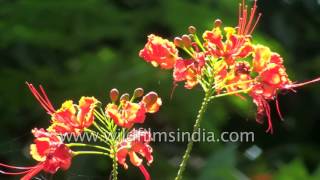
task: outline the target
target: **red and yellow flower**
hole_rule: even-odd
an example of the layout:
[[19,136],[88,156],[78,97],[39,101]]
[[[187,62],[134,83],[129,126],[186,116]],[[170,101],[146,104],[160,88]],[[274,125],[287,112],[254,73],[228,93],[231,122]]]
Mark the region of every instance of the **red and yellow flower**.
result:
[[75,134],[81,133],[84,129],[88,127],[93,123],[94,119],[94,114],[93,116],[94,109],[99,101],[93,97],[83,97],[79,100],[79,104],[75,105],[72,100],[65,101],[62,105],[60,109],[56,110],[55,109],[47,96],[47,95],[41,85],[40,88],[40,92],[36,90],[32,84],[27,83],[30,90],[38,101],[51,117],[51,121],[52,125],[48,129],[49,131],[53,131],[57,133],[77,133]]
[[150,62],[153,66],[157,67],[159,66],[164,69],[172,69],[175,63],[178,58],[178,51],[173,43],[167,40],[155,35],[152,34],[148,36],[148,41],[143,49],[140,51],[139,56],[145,60],[146,62]]
[[120,142],[118,146],[116,155],[118,163],[122,165],[126,169],[128,168],[128,164],[126,163],[126,159],[129,155],[129,157],[131,164],[139,168],[144,175],[146,180],[150,180],[150,176],[143,164],[143,159],[141,158],[145,158],[148,165],[149,165],[153,162],[152,149],[150,145],[149,144],[151,140],[151,134],[149,131],[138,129],[140,130],[138,130],[133,129],[124,140]]
[[114,102],[107,105],[105,110],[107,115],[115,122],[118,126],[126,128],[130,128],[136,123],[144,123],[146,115],[146,113],[153,113],[157,112],[162,104],[161,100],[155,92],[150,92],[141,98],[143,99],[138,103],[127,100],[129,99],[123,98],[125,99],[120,99],[120,104],[118,105]]
[[176,61],[176,62],[173,73],[174,81],[176,82],[185,81],[185,88],[190,89],[197,85],[198,83],[198,77],[201,73],[201,68],[198,63],[191,59],[187,60],[180,59]]
[[135,123],[143,123],[145,119],[145,115],[146,111],[145,107],[137,103],[133,103],[129,101],[126,100],[121,102],[121,107],[115,104],[108,104],[106,108],[106,112],[115,123],[116,124],[121,127],[127,128],[131,128]]
[[[227,40],[223,41],[222,31],[220,29],[220,23],[216,23],[216,27],[214,27],[212,31],[208,31],[204,32],[203,37],[205,41],[204,46],[208,51],[214,58],[223,58],[224,61],[229,65],[233,65],[237,59],[245,58],[245,57],[249,56],[252,51],[252,46],[250,42],[250,38],[249,37],[237,34],[236,29],[231,27],[228,27],[224,28],[224,30],[226,35],[226,39]],[[219,21],[218,19],[216,22]]]
[[8,172],[2,171],[3,174],[14,175],[18,175],[25,174],[20,180],[29,180],[33,177],[37,175],[41,171],[43,171],[52,174],[56,173],[59,169],[66,170],[71,166],[72,155],[72,151],[66,146],[56,134],[47,131],[43,129],[33,129],[32,132],[35,137],[34,144],[31,144],[30,149],[30,154],[38,163],[37,165],[30,167],[21,167],[13,166],[2,164],[0,166],[11,169],[18,170],[21,172]]
[[270,100],[276,100],[276,104],[279,115],[282,119],[277,99],[277,93],[281,90],[288,86],[292,83],[288,77],[286,70],[283,64],[283,60],[279,54],[271,52],[269,48],[262,45],[257,45],[254,52],[253,57],[252,63],[253,69],[258,74],[255,78],[255,82],[252,88],[249,93],[257,107],[257,119],[256,117],[257,122],[262,123],[264,115],[267,115],[268,123],[268,127],[267,132],[273,132],[270,112],[270,108],[268,102]]
[[94,98],[95,97],[83,97],[79,100],[79,104],[75,105],[72,100],[65,101],[62,105],[60,109],[58,109],[54,114],[53,112],[51,120],[52,124],[48,129],[48,130],[57,132],[58,133],[76,133],[76,134],[80,133],[86,128],[87,128],[92,125],[92,124],[94,120],[94,109],[99,101]]

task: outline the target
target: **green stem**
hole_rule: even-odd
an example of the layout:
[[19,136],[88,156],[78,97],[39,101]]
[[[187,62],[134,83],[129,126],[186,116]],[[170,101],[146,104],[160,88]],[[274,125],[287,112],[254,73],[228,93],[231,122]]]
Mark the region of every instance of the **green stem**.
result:
[[195,33],[194,35],[194,39],[197,44],[201,49],[201,50],[205,52],[206,51],[199,39],[197,35]]
[[117,153],[118,148],[117,150],[117,139],[113,139],[111,147],[112,149],[112,163],[113,161],[112,166],[112,178],[113,180],[117,180],[118,179],[117,174],[118,176],[118,170],[117,172],[118,168]]
[[109,156],[109,154],[104,152],[96,151],[75,151],[77,152],[73,152],[74,157],[75,156],[80,155],[102,155]]
[[112,176],[113,180],[117,180],[118,178],[117,177],[118,173],[117,168],[118,170],[118,164],[117,160],[116,153],[114,153],[113,157],[112,160],[113,158],[112,172]]
[[107,127],[108,125],[106,121],[105,123],[105,117],[96,110],[95,109],[94,114],[95,114],[97,119],[105,126]]
[[[200,109],[198,113],[197,118],[193,127],[193,133],[195,133],[200,127],[201,122],[203,118],[203,116],[206,110],[210,100],[210,98],[213,92],[209,90],[206,93],[204,98]],[[182,178],[183,173],[185,169],[190,156],[191,150],[192,152],[193,143],[192,138],[188,143],[187,148],[185,152],[181,164],[180,162],[179,170],[175,179],[176,180],[181,180]]]
[[183,50],[193,58],[194,57],[191,51],[190,51],[185,47],[183,47]]
[[108,133],[108,131],[107,130],[100,126],[95,122],[93,122],[94,128],[95,126],[97,130],[102,134]]
[[88,144],[78,143],[68,143],[70,144],[65,144],[69,147],[90,147],[98,149],[103,150],[110,152],[111,150],[107,148],[101,146]]

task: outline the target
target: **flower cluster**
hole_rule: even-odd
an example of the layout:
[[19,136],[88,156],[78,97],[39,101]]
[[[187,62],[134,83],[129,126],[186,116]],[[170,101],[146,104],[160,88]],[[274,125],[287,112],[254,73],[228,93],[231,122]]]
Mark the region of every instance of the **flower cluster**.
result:
[[[32,132],[35,138],[34,143],[30,145],[30,154],[34,160],[38,162],[35,166],[27,167],[12,166],[6,164],[0,163],[0,167],[14,170],[12,171],[0,171],[2,174],[13,175],[24,175],[21,180],[28,180],[35,176],[41,171],[52,174],[56,173],[60,169],[65,170],[69,169],[73,157],[79,155],[88,154],[105,155],[110,157],[114,160],[113,178],[117,180],[117,162],[127,168],[126,157],[128,154],[133,165],[138,167],[144,175],[146,179],[150,179],[150,175],[142,164],[142,160],[139,156],[145,157],[148,165],[153,161],[151,145],[149,145],[151,138],[150,132],[142,129],[136,130],[131,130],[135,123],[142,123],[145,121],[146,113],[154,113],[158,111],[162,103],[162,101],[155,92],[150,92],[143,96],[143,89],[139,88],[135,90],[131,100],[128,94],[122,95],[117,105],[119,93],[115,88],[110,91],[110,97],[112,102],[107,105],[104,112],[101,107],[101,103],[94,97],[81,97],[78,104],[74,104],[72,100],[68,100],[61,104],[61,108],[56,111],[41,85],[38,91],[32,84],[26,83],[34,96],[51,117],[51,125],[46,129],[40,129],[34,128]],[[69,134],[76,136],[85,133],[99,133],[98,137],[107,147],[91,144],[63,142],[62,137]],[[84,147],[96,149],[100,151],[79,151],[71,148],[73,147],[82,148]],[[106,137],[105,134],[117,134],[111,137]],[[142,97],[140,102],[133,102],[138,98]]]
[[[238,23],[236,27],[223,27],[220,19],[215,20],[212,29],[204,32],[200,39],[194,26],[188,28],[189,33],[175,38],[171,41],[152,34],[148,36],[148,40],[144,48],[140,51],[139,56],[156,67],[168,70],[173,70],[173,77],[174,83],[184,82],[184,88],[192,89],[199,85],[205,91],[205,97],[195,123],[193,132],[198,129],[202,118],[208,104],[212,99],[229,95],[235,95],[242,98],[249,97],[257,107],[257,113],[256,122],[264,123],[264,116],[267,116],[268,127],[266,131],[272,133],[273,131],[269,101],[276,100],[276,105],[280,118],[282,118],[277,98],[279,91],[284,90],[289,90],[312,83],[320,81],[320,78],[302,83],[292,83],[287,74],[282,57],[266,46],[253,43],[252,34],[260,18],[261,14],[256,15],[257,6],[255,0],[252,8],[248,11],[248,7],[243,1],[240,5]],[[94,97],[81,97],[78,103],[68,100],[63,103],[59,109],[55,109],[41,85],[38,91],[32,84],[26,83],[34,96],[50,116],[50,124],[48,128],[33,129],[34,140],[30,147],[30,154],[37,164],[29,167],[11,166],[0,162],[0,173],[10,175],[23,175],[22,180],[29,180],[42,171],[52,174],[56,173],[59,169],[68,170],[71,165],[72,158],[79,155],[101,155],[109,157],[113,160],[112,178],[116,180],[118,163],[126,169],[128,168],[127,157],[133,166],[138,167],[146,180],[151,178],[144,164],[150,165],[153,161],[150,132],[143,129],[134,129],[134,125],[144,123],[148,113],[156,113],[162,104],[161,98],[154,92],[150,92],[144,95],[144,89],[136,88],[131,97],[126,93],[121,95],[117,89],[112,89],[109,94],[111,102],[104,106]],[[64,142],[63,135],[72,135],[77,136],[84,133],[96,134],[104,146],[90,143]],[[181,179],[193,146],[193,141],[189,141],[188,145],[176,179]],[[185,53],[189,57],[184,57]]]
[[92,97],[82,97],[79,102],[79,105],[75,105],[71,100],[64,102],[59,110],[55,110],[46,93],[41,85],[39,91],[31,84],[27,83],[30,90],[38,101],[51,117],[51,126],[45,130],[44,128],[39,129],[35,128],[32,132],[35,138],[34,143],[30,145],[30,153],[33,158],[40,163],[32,167],[12,167],[12,169],[23,169],[23,172],[11,173],[6,174],[25,174],[25,176],[21,179],[26,180],[30,179],[41,171],[53,174],[59,169],[67,170],[70,166],[73,153],[67,145],[63,143],[59,134],[79,133],[83,131],[85,128],[90,126],[94,120],[93,111],[98,101]]
[[[268,123],[268,127],[267,132],[273,132],[270,113],[269,100],[275,100],[279,91],[285,89],[291,89],[298,86],[290,81],[287,74],[284,66],[282,57],[265,46],[260,44],[254,44],[252,41],[252,34],[260,18],[261,14],[256,15],[257,6],[255,0],[252,8],[249,11],[243,0],[239,8],[238,26],[234,27],[222,27],[222,20],[215,20],[213,28],[202,33],[202,40],[198,37],[196,28],[192,26],[188,27],[189,34],[174,38],[173,42],[153,34],[148,36],[148,40],[145,46],[140,52],[140,57],[156,66],[165,69],[173,69],[173,78],[175,83],[180,82],[185,82],[185,88],[191,89],[200,84],[204,91],[212,95],[211,99],[227,95],[235,95],[243,97],[241,94],[248,94],[257,106],[257,122],[262,123],[264,115],[267,115]],[[186,58],[182,56],[179,49],[185,52],[190,56]],[[278,113],[281,117],[277,100]]]
[[[144,123],[146,117],[146,113],[153,113],[157,112],[162,104],[162,101],[155,92],[150,92],[143,96],[144,90],[138,87],[134,92],[132,97],[130,98],[129,94],[124,94],[119,97],[119,91],[116,89],[112,89],[110,92],[110,98],[112,102],[107,105],[105,109],[105,114],[110,118],[111,118],[116,125],[125,129],[126,130],[130,130],[137,123]],[[144,161],[138,156],[144,157],[146,160],[148,165],[152,164],[153,159],[151,146],[149,144],[151,140],[151,136],[150,132],[143,129],[133,129],[128,133],[127,137],[123,139],[116,144],[117,146],[116,157],[119,164],[123,165],[126,170],[128,167],[126,159],[128,155],[131,163],[135,166],[139,168],[145,177],[145,179],[150,179],[149,174],[142,163]],[[138,98],[142,98],[139,102],[135,102]]]
[[48,131],[62,134],[69,133],[73,133],[78,134],[82,132],[86,128],[92,125],[94,118],[93,111],[99,101],[93,97],[82,97],[79,101],[78,105],[74,104],[72,100],[68,100],[63,103],[60,109],[56,110],[55,109],[45,93],[44,89],[40,85],[40,92],[36,90],[32,84],[27,83],[30,90],[38,101],[51,117],[51,125],[48,129]]

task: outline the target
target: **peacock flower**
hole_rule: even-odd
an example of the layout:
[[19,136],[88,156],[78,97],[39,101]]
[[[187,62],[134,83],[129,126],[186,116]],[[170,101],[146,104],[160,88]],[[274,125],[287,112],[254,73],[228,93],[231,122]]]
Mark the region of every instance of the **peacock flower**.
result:
[[293,83],[289,78],[287,74],[284,66],[282,57],[278,54],[273,52],[267,47],[260,45],[255,47],[255,52],[253,56],[253,70],[259,74],[255,77],[255,81],[250,89],[249,94],[252,97],[253,101],[257,107],[257,113],[256,120],[259,124],[264,122],[263,117],[267,116],[268,127],[266,131],[272,133],[273,131],[270,106],[269,105],[269,101],[276,101],[276,108],[280,119],[284,119],[281,114],[278,100],[277,95],[280,91],[285,90],[289,90],[296,91],[293,89],[300,87],[313,83],[320,81],[320,77],[315,79],[301,83]]
[[233,65],[237,59],[245,58],[251,54],[253,48],[251,42],[251,35],[260,18],[261,14],[255,19],[257,6],[255,0],[252,8],[248,17],[248,11],[244,1],[239,7],[239,15],[238,24],[237,28],[229,27],[224,27],[225,37],[226,37],[224,41],[221,28],[222,20],[217,19],[214,24],[214,28],[210,31],[205,31],[202,36],[205,41],[204,46],[210,53],[213,57],[218,58],[223,58],[225,62],[229,65]]
[[[264,122],[264,117],[267,116],[268,122],[268,127],[267,132],[273,132],[270,111],[269,102],[275,100],[278,113],[282,120],[282,117],[277,98],[277,94],[283,90],[294,90],[295,88],[320,81],[320,78],[301,83],[293,83],[288,76],[281,56],[273,51],[268,47],[260,44],[255,44],[252,40],[252,34],[261,16],[260,12],[257,16],[257,0],[254,0],[253,6],[249,9],[243,0],[239,7],[238,23],[236,27],[222,27],[222,21],[218,19],[214,22],[213,28],[202,33],[202,39],[198,36],[196,28],[193,26],[188,27],[188,33],[178,37],[174,38],[173,43],[177,48],[181,49],[186,53],[182,55],[175,51],[175,62],[173,68],[173,73],[174,85],[177,82],[184,82],[187,89],[191,89],[199,84],[206,93],[206,95],[211,95],[210,100],[219,97],[230,95],[234,95],[245,98],[242,94],[247,94],[252,98],[253,102],[257,107],[257,116],[256,121],[260,123]],[[143,51],[149,46],[150,37],[155,36],[150,34],[149,40]],[[190,57],[182,57],[187,54]],[[165,44],[169,42],[167,39]]]
[[[143,90],[139,88],[135,90],[135,92],[133,97],[130,101],[128,93],[121,96],[120,100],[119,105],[115,104],[118,96],[118,91],[114,89],[110,91],[110,98],[113,99],[112,102],[107,105],[105,109],[106,114],[114,121],[114,123],[121,127],[128,128],[130,129],[135,123],[144,123],[146,115],[146,113],[153,113],[157,112],[162,104],[161,98],[158,97],[157,93],[153,92],[150,92],[143,97]],[[141,102],[133,102],[136,98],[140,98],[142,96]]]
[[[173,76],[174,82],[178,82],[185,81],[185,88],[190,89],[199,84],[205,89],[211,88],[203,86],[211,86],[204,82],[204,79],[211,78],[215,75],[221,76],[225,76],[227,70],[231,69],[239,59],[243,59],[248,57],[254,53],[254,47],[251,41],[251,35],[261,15],[260,13],[255,19],[257,6],[255,2],[249,13],[244,2],[239,6],[239,20],[237,27],[229,27],[221,28],[222,23],[219,19],[215,21],[213,29],[206,31],[202,34],[203,43],[202,44],[196,33],[196,28],[192,26],[189,27],[189,35],[183,35],[174,39],[173,43],[160,37],[156,36],[152,34],[148,36],[148,41],[143,49],[141,50],[139,55],[148,62],[166,69],[173,69]],[[215,71],[205,72],[207,69],[207,65],[214,66],[222,59],[226,64],[226,66],[221,66],[221,71],[219,72]],[[183,49],[192,58],[181,58],[176,47]],[[225,83],[225,77],[214,77],[218,83]],[[225,84],[215,84],[214,88]],[[217,62],[212,62],[214,58],[220,60]],[[164,65],[161,65],[164,61]]]
[[176,61],[176,62],[173,73],[174,81],[176,82],[185,81],[185,88],[190,89],[191,89],[198,84],[198,77],[200,73],[201,75],[201,66],[199,69],[198,63],[191,59],[187,60],[180,59]]
[[167,40],[155,35],[152,34],[148,36],[148,41],[143,49],[140,51],[139,56],[145,60],[146,62],[150,62],[153,66],[157,67],[160,66],[160,68],[167,69],[172,69],[175,63],[178,58],[178,51],[173,43]]
[[127,128],[131,128],[135,123],[144,123],[146,110],[145,107],[137,103],[133,103],[125,100],[121,102],[121,106],[111,103],[106,106],[106,112],[115,123],[116,124],[121,127]]
[[220,20],[216,20],[215,26],[212,31],[205,31],[203,35],[203,39],[205,40],[204,46],[214,58],[223,58],[224,61],[229,65],[233,65],[237,59],[244,58],[248,56],[249,56],[252,51],[252,47],[249,36],[245,37],[236,33],[236,29],[231,27],[226,27],[225,26],[224,31],[226,35],[226,39],[227,40],[223,41],[222,34],[220,28],[221,23]]
[[51,117],[52,125],[48,129],[49,131],[53,131],[57,133],[81,133],[84,129],[88,127],[93,123],[94,119],[93,111],[99,101],[93,97],[82,97],[79,101],[78,105],[73,104],[73,101],[69,100],[63,103],[60,109],[56,110],[55,109],[47,96],[47,95],[42,86],[40,84],[40,92],[36,90],[32,84],[27,83],[30,90],[38,101]]
[[48,130],[57,132],[58,133],[76,133],[76,134],[80,133],[86,128],[87,128],[92,125],[92,124],[94,120],[94,110],[98,102],[98,100],[93,97],[81,97],[81,98],[78,105],[75,105],[72,100],[68,100],[63,103],[60,109],[59,109],[54,113],[52,115],[52,119],[51,117],[52,124],[48,129]]
[[38,129],[34,128],[32,132],[35,138],[34,140],[34,144],[31,144],[30,149],[30,154],[38,163],[37,165],[30,167],[23,167],[13,166],[2,164],[0,166],[11,169],[21,171],[19,172],[9,172],[1,171],[1,173],[11,175],[24,175],[20,180],[29,180],[33,177],[37,175],[41,171],[43,171],[51,174],[55,174],[59,169],[66,170],[71,166],[72,152],[62,141],[55,133],[49,132],[43,129]]
[[260,73],[256,78],[256,83],[253,87],[249,93],[257,107],[257,116],[256,121],[263,124],[263,118],[266,114],[268,121],[268,127],[267,132],[273,132],[272,123],[270,112],[270,107],[268,101],[272,100],[276,100],[276,105],[278,113],[281,119],[283,119],[280,110],[277,98],[277,93],[284,88],[292,83],[288,77],[286,70],[282,63],[283,63],[281,56],[276,53],[271,52],[269,48],[261,45],[257,45],[255,53],[253,56],[253,71]]
[[153,162],[152,149],[150,145],[149,144],[151,140],[151,134],[149,131],[138,129],[140,130],[133,129],[124,140],[120,142],[117,148],[117,152],[116,155],[118,163],[122,165],[126,169],[128,168],[128,164],[126,163],[126,159],[129,155],[129,157],[131,164],[139,168],[145,177],[146,180],[150,180],[150,176],[143,164],[143,159],[144,157],[148,165],[149,165]]

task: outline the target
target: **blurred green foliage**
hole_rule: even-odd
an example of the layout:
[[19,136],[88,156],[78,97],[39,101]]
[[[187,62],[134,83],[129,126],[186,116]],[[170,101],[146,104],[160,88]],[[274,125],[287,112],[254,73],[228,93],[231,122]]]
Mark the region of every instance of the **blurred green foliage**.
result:
[[[221,18],[225,26],[235,26],[237,19],[237,9],[238,1],[198,0],[69,0],[60,1],[40,0],[0,0],[0,81],[1,85],[0,94],[1,129],[0,134],[0,162],[20,165],[33,163],[28,154],[28,145],[32,139],[30,128],[48,126],[49,118],[25,87],[25,81],[43,85],[57,108],[65,99],[78,100],[82,95],[95,96],[104,102],[108,102],[107,95],[109,90],[115,86],[122,92],[131,92],[137,87],[157,91],[163,99],[164,103],[159,113],[148,117],[147,123],[142,126],[164,131],[172,131],[177,129],[190,131],[203,95],[200,89],[186,90],[181,85],[176,88],[172,100],[170,96],[173,87],[171,73],[167,71],[156,69],[138,58],[138,52],[143,46],[149,33],[153,33],[169,38],[186,33],[188,25],[195,25],[200,32],[211,28],[214,18]],[[255,131],[255,142],[238,144],[210,143],[196,143],[186,174],[186,179],[241,179],[269,177],[282,180],[293,179],[320,179],[319,163],[320,137],[318,133],[319,126],[320,86],[314,85],[301,89],[296,93],[289,92],[279,97],[285,121],[280,123],[278,116],[274,115],[275,135],[265,134],[265,128],[254,121],[255,108],[250,101],[244,101],[234,97],[219,99],[211,104],[202,125],[209,131],[219,132],[226,131]],[[254,34],[255,42],[268,45],[283,56],[290,76],[293,81],[303,81],[319,76],[320,64],[320,3],[316,0],[259,0],[258,4],[263,16]],[[173,179],[186,143],[152,143],[154,150],[154,163],[149,168],[153,179]],[[53,179],[107,179],[110,174],[110,160],[97,157],[81,157],[74,160],[71,170],[59,173]],[[131,167],[127,171],[122,169],[120,173],[120,179],[143,179],[137,168]],[[244,152],[254,144],[262,149],[262,155],[253,161],[244,156]],[[50,179],[49,175],[43,174],[39,178]],[[1,179],[10,179],[2,176]]]

